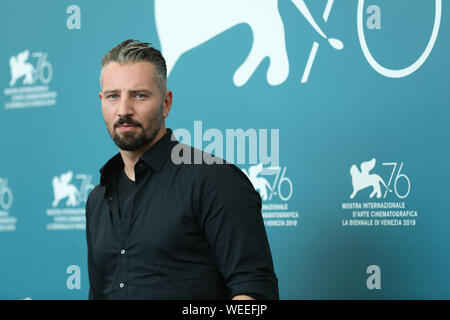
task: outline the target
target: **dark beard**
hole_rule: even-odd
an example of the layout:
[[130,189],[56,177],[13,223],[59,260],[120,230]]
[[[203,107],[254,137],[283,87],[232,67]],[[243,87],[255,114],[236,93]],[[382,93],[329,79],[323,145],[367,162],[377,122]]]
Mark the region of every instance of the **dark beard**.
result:
[[[148,124],[148,129],[145,133],[143,126],[139,123],[138,123],[127,117],[120,118],[118,122],[114,126],[113,133],[111,136],[116,146],[122,150],[129,151],[135,151],[149,144],[156,137],[160,130],[162,125],[162,113],[160,112],[155,119],[152,119]],[[116,127],[125,123],[137,126],[136,132],[124,132],[121,134],[116,133]]]

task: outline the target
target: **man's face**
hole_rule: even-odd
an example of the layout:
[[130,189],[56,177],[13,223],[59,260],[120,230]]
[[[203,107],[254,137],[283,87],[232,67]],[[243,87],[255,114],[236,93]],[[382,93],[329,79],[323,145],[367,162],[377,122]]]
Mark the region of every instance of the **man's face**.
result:
[[114,142],[120,149],[128,151],[136,151],[143,147],[150,145],[156,136],[165,129],[164,120],[168,115],[172,101],[172,93],[169,91],[163,94],[155,79],[154,68],[152,64],[148,62],[142,62],[122,64],[111,62],[104,67],[102,79],[102,91],[99,95],[101,100],[103,116],[108,130]]

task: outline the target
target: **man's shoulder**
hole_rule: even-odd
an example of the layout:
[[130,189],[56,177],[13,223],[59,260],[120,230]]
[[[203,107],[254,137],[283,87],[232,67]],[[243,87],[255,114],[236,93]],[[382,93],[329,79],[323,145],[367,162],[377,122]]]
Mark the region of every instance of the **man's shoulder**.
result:
[[191,146],[180,143],[178,145],[178,150],[172,151],[171,158],[173,164],[182,166],[186,170],[190,171],[199,176],[205,177],[210,176],[217,178],[221,177],[225,178],[231,175],[239,177],[247,181],[247,177],[242,170],[237,167],[236,165],[210,153],[204,151]]
[[235,188],[239,185],[245,185],[246,187],[254,190],[252,183],[244,172],[234,164],[212,154],[188,145],[182,145],[182,158],[176,158],[172,152],[172,163],[181,167],[182,169],[198,187],[213,190],[220,190],[224,189]]

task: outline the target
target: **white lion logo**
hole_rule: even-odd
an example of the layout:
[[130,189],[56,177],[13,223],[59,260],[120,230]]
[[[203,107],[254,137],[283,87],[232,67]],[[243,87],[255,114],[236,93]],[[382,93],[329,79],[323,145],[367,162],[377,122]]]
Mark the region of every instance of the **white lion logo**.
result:
[[52,181],[54,193],[54,200],[52,204],[53,208],[57,206],[61,200],[67,197],[66,206],[78,206],[78,200],[80,196],[79,192],[75,185],[69,183],[72,179],[73,175],[73,171],[69,171],[63,174],[59,177],[54,177]]
[[[181,55],[215,37],[225,31],[237,25],[244,23],[249,25],[253,34],[253,43],[249,55],[234,74],[233,81],[236,86],[243,86],[256,70],[264,58],[269,57],[269,66],[267,72],[267,82],[271,85],[279,85],[287,79],[289,72],[289,64],[286,50],[284,26],[278,8],[278,0],[155,0],[155,19],[157,32],[160,40],[161,50],[166,60],[168,76]],[[316,31],[319,35],[328,40],[331,46],[338,50],[343,49],[343,43],[337,39],[328,39],[311,14],[303,0],[291,0],[292,2]],[[327,3],[327,8],[332,8]]]
[[17,80],[23,76],[25,76],[23,80],[23,84],[33,84],[34,80],[33,76],[34,76],[35,69],[31,63],[26,62],[29,57],[29,50],[25,50],[16,56],[12,56],[9,61],[11,72],[11,77],[10,86],[14,86]]
[[376,194],[377,198],[381,198],[381,189],[380,184],[381,182],[389,192],[393,192],[388,187],[380,176],[376,174],[369,174],[370,171],[375,167],[376,159],[374,158],[369,161],[363,162],[361,164],[361,173],[356,165],[352,165],[350,169],[350,173],[352,177],[353,193],[349,196],[352,200],[359,191],[368,187],[373,187],[373,190],[369,197],[371,198]]

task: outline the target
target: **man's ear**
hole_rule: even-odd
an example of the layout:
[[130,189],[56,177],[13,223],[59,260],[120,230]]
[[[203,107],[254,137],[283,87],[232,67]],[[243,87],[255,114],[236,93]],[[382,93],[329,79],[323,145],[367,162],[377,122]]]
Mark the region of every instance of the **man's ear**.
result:
[[100,90],[99,95],[100,100],[102,100],[102,92]]
[[173,100],[173,96],[172,91],[168,90],[164,95],[163,114],[163,118],[167,118],[169,114],[172,104]]

